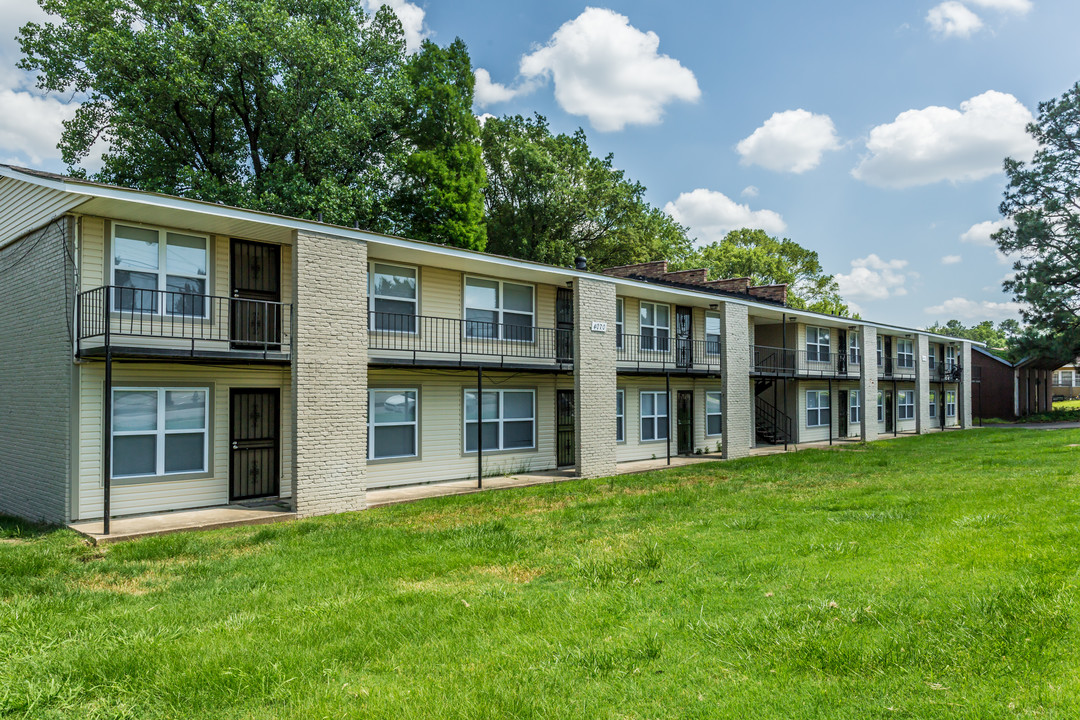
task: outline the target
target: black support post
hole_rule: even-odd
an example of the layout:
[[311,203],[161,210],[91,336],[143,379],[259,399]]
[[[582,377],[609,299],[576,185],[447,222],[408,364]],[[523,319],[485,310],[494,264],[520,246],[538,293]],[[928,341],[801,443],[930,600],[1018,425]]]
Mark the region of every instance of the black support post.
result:
[[112,444],[112,354],[107,332],[106,330],[105,367],[103,418],[104,424],[103,437],[103,535],[110,535],[111,526],[111,478]]
[[483,411],[482,391],[483,373],[482,366],[478,366],[477,369],[477,465],[478,472],[477,483],[477,489],[482,489],[483,455],[482,442],[483,432],[482,434]]
[[671,465],[671,445],[672,423],[672,418],[671,407],[672,409],[670,386],[670,372],[665,372],[665,400],[667,407],[667,422],[666,443],[667,465]]
[[[790,417],[788,410],[788,385],[786,369],[786,352],[787,348],[786,333],[786,313],[782,313],[782,318],[782,368],[784,369],[783,386],[783,411],[784,415]],[[785,427],[784,432],[784,447],[785,453],[788,449],[788,435]],[[793,372],[797,372],[797,359],[793,366]]]
[[828,429],[829,437],[829,445],[833,446],[833,432],[832,428],[833,408],[832,381],[831,376],[828,380],[828,391],[830,406],[830,412]]
[[897,383],[895,379],[893,381],[893,405],[894,403],[893,412],[894,438],[898,436],[898,426],[899,422],[898,411],[898,402]]

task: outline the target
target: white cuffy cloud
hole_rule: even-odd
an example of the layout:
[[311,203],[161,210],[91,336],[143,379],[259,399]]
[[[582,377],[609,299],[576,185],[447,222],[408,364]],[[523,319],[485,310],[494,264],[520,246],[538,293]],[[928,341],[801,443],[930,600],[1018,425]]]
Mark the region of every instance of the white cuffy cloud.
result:
[[960,235],[961,242],[972,244],[982,247],[993,249],[999,263],[1010,266],[1020,258],[1020,253],[1004,253],[998,249],[997,244],[992,238],[992,234],[1005,227],[1011,227],[1013,224],[1011,219],[1001,219],[997,220],[987,221],[974,224],[966,231]]
[[738,203],[722,193],[702,188],[680,194],[676,200],[666,204],[664,210],[678,222],[686,226],[703,243],[719,241],[730,231],[743,228],[760,229],[771,234],[779,234],[786,230],[786,224],[779,214],[771,210],[751,210],[749,206]]
[[1010,12],[1018,14],[1025,14],[1033,8],[1033,4],[1031,0],[966,0],[967,3],[982,8],[1004,12]]
[[983,27],[983,23],[980,17],[963,4],[954,0],[948,0],[930,9],[926,17],[926,21],[932,30],[943,37],[969,37]]
[[962,262],[962,255],[946,255],[941,258],[941,263],[945,265],[949,265],[956,264]]
[[755,185],[751,185],[744,188],[740,193],[741,196],[749,198],[753,198],[759,196],[759,190]]
[[993,320],[998,321],[1006,319],[1019,317],[1024,305],[1014,301],[977,301],[962,297],[953,297],[937,305],[924,308],[925,312],[940,319],[979,320]]
[[858,258],[851,261],[851,271],[847,273],[840,273],[835,276],[841,297],[868,300],[878,300],[907,295],[906,284],[908,280],[916,278],[917,274],[906,270],[909,261],[897,259],[884,260],[874,253],[864,258]]
[[1004,157],[1029,160],[1038,145],[1024,130],[1033,119],[1032,113],[1011,94],[988,91],[961,103],[959,110],[938,106],[908,110],[898,115],[894,121],[873,128],[866,143],[867,153],[852,171],[854,177],[875,186],[890,188],[903,188],[945,181],[957,183],[982,179],[1001,171]]
[[694,74],[675,59],[659,53],[659,37],[653,32],[644,32],[631,25],[627,17],[607,9],[589,7],[576,18],[563,24],[544,45],[521,58],[519,69],[520,80],[513,87],[492,82],[489,73],[481,68],[476,71],[478,83],[477,104],[482,107],[530,92],[539,84],[549,79],[553,82],[555,98],[561,108],[570,114],[587,117],[593,127],[601,131],[618,131],[629,125],[654,125],[661,121],[667,105],[675,101],[695,102],[700,98],[701,92]]
[[833,122],[828,115],[812,113],[801,108],[775,113],[750,135],[739,142],[736,147],[743,165],[755,164],[779,172],[801,173],[819,166],[824,153],[841,147]]

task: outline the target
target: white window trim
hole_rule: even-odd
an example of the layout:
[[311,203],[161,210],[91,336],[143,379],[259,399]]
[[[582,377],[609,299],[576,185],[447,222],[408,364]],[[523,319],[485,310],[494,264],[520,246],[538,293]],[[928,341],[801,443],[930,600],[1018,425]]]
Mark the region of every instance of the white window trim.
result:
[[[897,346],[897,367],[909,369],[914,368],[915,364],[914,359],[914,344],[913,340],[907,339],[898,339],[896,344]],[[905,346],[910,349],[903,350]]]
[[[641,301],[639,305],[639,346],[641,350],[664,353],[671,351],[671,327],[672,313],[670,304]],[[641,316],[646,305],[653,306],[654,324],[646,324]],[[656,323],[658,316],[656,310],[661,307],[667,308],[667,325],[661,325]],[[661,349],[657,331],[661,329],[667,333],[663,340],[664,347]],[[650,347],[644,347],[646,337],[650,338]],[[652,330],[652,334],[647,336],[645,332],[646,328]]]
[[[403,263],[389,262],[378,260],[371,260],[368,266],[368,284],[369,312],[376,313],[375,302],[380,299],[399,302],[412,302],[414,310],[412,314],[414,318],[419,318],[420,274],[420,270],[418,266]],[[387,296],[379,295],[375,292],[374,281],[375,273],[374,268],[376,264],[395,268],[413,270],[416,283],[415,297],[411,299],[394,296]],[[396,330],[374,329],[374,323],[371,323],[371,332],[390,333],[405,335],[416,335],[419,331],[419,322],[415,322],[413,331],[405,330]]]
[[883,364],[884,346],[883,340],[883,336],[878,335],[876,339],[877,363],[880,368]]
[[616,321],[615,325],[616,333],[616,348],[621,350],[624,346],[625,322],[625,299],[619,296],[616,300]]
[[849,363],[853,365],[861,365],[861,335],[859,331],[850,331],[849,338]]
[[957,395],[955,390],[947,390],[945,393],[945,398],[946,416],[947,418],[951,417],[952,418],[956,417],[957,405],[956,401]]
[[[722,400],[722,391],[706,391],[705,394],[706,398],[705,405],[705,429],[706,437],[721,437],[723,433],[723,423]],[[721,403],[721,411],[718,413],[708,413],[708,397],[711,395],[718,395]],[[711,416],[717,416],[721,418],[721,433],[708,433],[710,415]]]
[[849,393],[849,423],[862,423],[861,400],[861,390],[851,390]]
[[[420,448],[419,441],[420,395],[420,389],[416,387],[410,388],[398,388],[368,387],[368,460],[382,460],[399,458],[418,457]],[[414,419],[409,422],[384,422],[376,423],[373,418],[371,397],[373,392],[387,392],[406,393],[411,392],[415,394],[415,412]],[[414,452],[410,454],[376,456],[374,451],[375,445],[375,427],[397,427],[413,425]]]
[[884,395],[883,391],[878,391],[877,396],[877,419],[879,424],[884,423],[885,421],[885,414]]
[[[158,307],[156,311],[140,310],[122,310],[116,306],[115,291],[110,293],[109,301],[110,312],[120,312],[176,318],[205,319],[210,318],[210,302],[203,301],[204,314],[167,313],[165,310],[167,294],[167,279],[169,275],[192,279],[202,279],[205,284],[205,293],[198,297],[211,297],[211,271],[212,257],[210,236],[206,234],[133,222],[112,221],[110,225],[109,269],[109,285],[116,287],[115,274],[117,270],[157,275]],[[116,230],[119,225],[158,232],[158,267],[154,270],[116,265]],[[167,236],[170,232],[175,234],[201,238],[205,241],[206,263],[206,275],[195,275],[169,271],[167,265]]]
[[[831,399],[827,390],[806,390],[806,424],[807,428],[828,427],[831,423]],[[817,420],[813,425],[809,421],[809,413],[812,411],[816,412]],[[828,420],[825,422],[821,422],[821,410],[828,410]],[[816,408],[811,408],[809,400],[811,395],[815,395],[817,404]],[[822,407],[821,400],[823,396],[826,404]]]
[[[528,344],[535,343],[537,339],[536,314],[537,310],[537,297],[536,286],[532,283],[512,281],[505,281],[500,279],[476,275],[466,275],[463,282],[462,290],[463,312],[462,335],[470,340],[487,339]],[[469,280],[477,280],[498,283],[498,308],[471,306],[467,302]],[[469,323],[482,321],[469,321],[467,318],[469,309],[495,313],[498,336],[494,338],[485,338],[467,335]],[[532,312],[508,310],[504,307],[505,299],[503,288],[507,284],[530,288]],[[507,312],[514,315],[530,315],[530,321],[529,326],[531,339],[527,340],[503,337],[505,328],[504,315]]]
[[938,346],[934,344],[930,344],[928,350],[928,367],[931,372],[936,371],[937,361],[937,352]]
[[[826,363],[831,361],[831,330],[827,328],[815,326],[807,326],[805,347],[808,362]],[[815,341],[811,342],[810,337],[813,330]],[[814,356],[811,358],[811,347],[814,348]],[[824,342],[821,341],[824,336]],[[825,357],[822,359],[823,353]]]
[[955,346],[946,346],[946,353],[945,366],[947,370],[951,370],[955,369],[957,362],[957,354]]
[[[709,322],[710,319],[721,321],[721,316],[717,313],[705,312],[705,339],[706,343],[705,348],[706,355],[711,356],[718,356],[722,353],[723,339],[722,332],[712,333],[708,332]],[[711,335],[716,337],[715,344],[716,351],[711,350],[713,346],[710,340]]]
[[[497,419],[483,418],[481,422],[469,421],[464,410],[466,404],[462,405],[463,429],[462,439],[464,452],[468,454],[476,454],[482,445],[482,424],[491,423],[498,423],[498,448],[483,449],[485,453],[496,452],[527,452],[536,449],[537,417],[536,391],[532,389],[520,388],[490,389],[484,388],[483,393],[495,393],[498,397],[499,416]],[[504,448],[504,422],[524,422],[531,421],[533,426],[531,444],[525,447]],[[532,400],[532,418],[505,418],[503,395],[507,393],[530,393]],[[477,441],[478,449],[468,450],[467,445],[467,427],[472,422],[477,423]],[[467,403],[468,394],[477,392],[475,388],[465,388],[463,392],[463,403]],[[478,397],[478,411],[482,409],[482,397]]]
[[[670,420],[667,394],[666,391],[639,391],[639,437],[641,442],[667,441],[670,431]],[[654,415],[644,415],[644,403],[640,400],[646,395],[653,395]],[[652,419],[655,433],[655,437],[648,439],[644,437],[645,420]],[[665,436],[659,436],[658,418],[665,418],[668,422]],[[664,397],[663,403],[659,402],[659,397]],[[662,407],[663,414],[658,413]]]
[[[625,411],[626,409],[625,400],[625,390],[619,388],[616,392],[617,399],[616,408],[616,443],[626,443]],[[619,411],[620,399],[621,399],[622,412]]]
[[937,420],[937,392],[934,390],[930,390],[928,396],[928,409],[931,420]]
[[[898,421],[911,420],[915,419],[915,394],[914,390],[900,390],[898,394],[897,417]],[[911,402],[904,402],[909,399]]]
[[[209,424],[211,395],[209,387],[166,387],[162,386],[140,387],[113,387],[113,401],[112,406],[115,412],[117,393],[134,392],[157,392],[157,418],[156,429],[152,431],[118,431],[113,428],[110,443],[117,437],[140,436],[156,436],[155,456],[156,468],[154,474],[116,475],[113,471],[116,453],[110,451],[110,460],[113,466],[109,468],[111,479],[149,478],[173,475],[188,475],[207,472],[209,451]],[[170,391],[187,392],[204,392],[204,405],[203,428],[194,428],[167,430],[165,426],[165,393]],[[203,434],[203,455],[201,468],[197,469],[169,472],[165,472],[165,436],[172,434],[195,434],[199,432]]]

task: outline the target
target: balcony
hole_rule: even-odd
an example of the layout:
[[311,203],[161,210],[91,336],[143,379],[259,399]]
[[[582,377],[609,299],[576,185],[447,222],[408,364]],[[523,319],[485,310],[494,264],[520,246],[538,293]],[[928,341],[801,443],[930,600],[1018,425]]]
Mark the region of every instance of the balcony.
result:
[[652,335],[623,334],[617,337],[616,357],[618,370],[623,371],[631,370],[642,373],[661,372],[680,372],[712,375],[721,373],[721,348],[719,342],[712,340],[696,340],[684,338],[659,337]]
[[878,366],[879,370],[879,379],[896,380],[914,380],[916,376],[916,369],[914,356],[905,355],[895,357],[879,358]]
[[81,358],[103,357],[109,348],[114,357],[165,359],[197,358],[231,362],[257,362],[288,363],[290,354],[292,306],[276,302],[114,286],[103,286],[79,293],[77,297],[77,356]]
[[803,350],[757,345],[751,345],[750,349],[751,359],[751,372],[760,376],[783,377],[856,379],[860,374],[860,364],[845,352],[832,352],[828,350]]
[[503,367],[521,369],[569,370],[573,367],[573,328],[549,328],[525,325],[371,311],[369,315],[369,362],[376,365],[465,366]]
[[[963,378],[963,372],[960,365],[947,363],[943,364],[938,363],[936,366],[930,369],[930,382],[961,382]],[[975,368],[976,372],[982,368]]]

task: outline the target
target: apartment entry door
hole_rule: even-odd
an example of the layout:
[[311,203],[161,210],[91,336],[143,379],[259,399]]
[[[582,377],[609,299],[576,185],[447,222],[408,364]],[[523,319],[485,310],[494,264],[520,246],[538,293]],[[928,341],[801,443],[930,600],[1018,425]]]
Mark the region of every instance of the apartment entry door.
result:
[[894,418],[893,395],[892,391],[886,391],[884,395],[885,427],[886,432],[892,432],[894,427]]
[[839,390],[839,396],[838,419],[838,433],[840,437],[848,437],[848,390]]
[[556,390],[556,425],[557,463],[559,467],[574,465],[576,461],[575,432],[575,419],[574,390]]
[[679,390],[677,396],[677,453],[681,455],[689,455],[693,453],[693,440],[694,436],[693,419],[693,395],[692,391]]
[[278,245],[233,239],[231,243],[230,281],[231,287],[230,338],[234,348],[280,350],[282,320],[281,313],[280,249]]
[[563,363],[573,362],[573,335],[574,325],[573,302],[573,290],[568,288],[558,288],[556,298],[556,357],[558,362]]
[[280,390],[276,388],[257,389],[249,388],[233,388],[230,392],[230,501],[278,496],[280,491],[279,459],[280,455]]
[[692,324],[692,311],[691,307],[677,306],[675,312],[676,350],[676,365],[680,368],[691,368],[693,359]]

